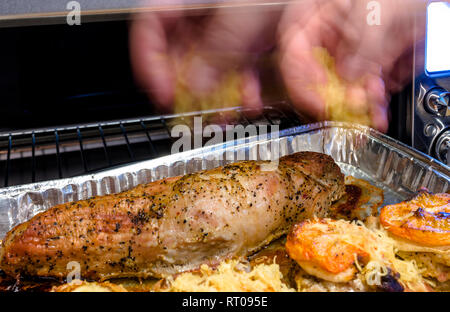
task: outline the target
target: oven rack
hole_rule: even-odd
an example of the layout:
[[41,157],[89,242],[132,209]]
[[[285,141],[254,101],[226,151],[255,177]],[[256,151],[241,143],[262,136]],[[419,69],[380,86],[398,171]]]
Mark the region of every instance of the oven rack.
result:
[[256,118],[248,118],[246,110],[239,107],[159,116],[154,116],[83,124],[0,133],[0,187],[4,187],[71,177],[99,171],[134,162],[156,158],[170,154],[172,144],[176,138],[172,138],[170,134],[173,125],[183,123],[192,128],[193,117],[202,117],[204,127],[212,120],[217,120],[231,112],[238,115],[236,124],[275,125],[279,125],[280,130],[302,124],[302,119],[294,113],[287,113],[283,108],[286,103],[276,103],[265,107],[262,114]]

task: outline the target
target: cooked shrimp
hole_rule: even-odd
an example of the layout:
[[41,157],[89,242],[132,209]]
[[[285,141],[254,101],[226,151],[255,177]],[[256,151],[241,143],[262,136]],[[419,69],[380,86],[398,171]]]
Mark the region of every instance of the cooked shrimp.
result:
[[437,247],[450,245],[450,194],[434,194],[424,191],[414,198],[414,199],[396,204],[383,207],[380,214],[380,222],[385,229],[396,236],[409,240],[420,245]]
[[307,273],[332,282],[346,282],[351,280],[356,272],[355,261],[362,263],[367,263],[370,257],[368,252],[365,249],[365,235],[357,235],[362,233],[357,225],[347,222],[328,219],[323,220],[305,221],[295,226],[293,230],[288,236],[286,244],[286,249],[288,253]]

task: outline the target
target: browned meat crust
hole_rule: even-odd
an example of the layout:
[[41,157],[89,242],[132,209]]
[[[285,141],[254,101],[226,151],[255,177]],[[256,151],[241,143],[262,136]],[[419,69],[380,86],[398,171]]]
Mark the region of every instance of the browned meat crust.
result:
[[131,190],[117,194],[96,197],[86,200],[59,205],[35,216],[29,221],[17,226],[7,234],[0,252],[0,268],[10,275],[47,276],[65,278],[68,273],[67,264],[73,260],[80,264],[82,277],[101,280],[113,277],[132,277],[163,276],[197,268],[203,263],[213,265],[227,258],[249,255],[287,232],[291,225],[314,215],[324,218],[332,201],[337,200],[344,192],[344,178],[339,168],[328,155],[310,152],[300,152],[280,159],[278,167],[271,171],[261,170],[262,161],[247,161],[180,177],[170,178],[138,186]]

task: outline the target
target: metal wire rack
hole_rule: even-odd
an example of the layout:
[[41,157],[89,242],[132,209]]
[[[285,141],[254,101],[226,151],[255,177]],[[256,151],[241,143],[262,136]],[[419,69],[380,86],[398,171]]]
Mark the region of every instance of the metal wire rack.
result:
[[184,123],[192,128],[192,120],[196,117],[202,117],[204,127],[210,120],[215,120],[231,111],[238,114],[238,123],[245,125],[249,124],[262,125],[278,125],[282,129],[298,125],[302,123],[301,119],[295,114],[286,113],[273,105],[265,107],[262,114],[256,119],[246,117],[246,111],[240,108],[235,108],[188,113],[175,115],[156,116],[59,127],[0,133],[0,186],[4,187],[54,179],[71,177],[100,171],[109,168],[133,162],[155,158],[170,154],[172,144],[175,139],[171,135],[171,131],[174,121]]

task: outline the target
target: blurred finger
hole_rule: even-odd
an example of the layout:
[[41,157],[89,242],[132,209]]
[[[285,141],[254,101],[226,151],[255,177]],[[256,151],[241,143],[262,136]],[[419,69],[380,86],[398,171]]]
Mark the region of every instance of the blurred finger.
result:
[[371,103],[385,107],[389,106],[387,100],[386,95],[386,90],[385,85],[383,79],[379,76],[374,75],[370,75],[366,77],[364,86],[367,91],[368,98],[368,102]]
[[152,13],[137,15],[131,24],[130,35],[130,50],[132,66],[137,80],[145,90],[146,90],[154,97],[159,108],[166,111],[171,109],[174,93],[174,71],[168,55],[168,46],[166,38],[166,31],[159,15]]
[[367,76],[365,83],[365,87],[367,91],[368,102],[371,106],[371,118],[372,126],[382,132],[386,132],[388,129],[388,107],[389,103],[387,98],[386,93],[384,82],[379,76]]
[[382,132],[387,132],[389,124],[388,117],[388,107],[383,106],[379,105],[377,105],[372,108],[371,114],[372,124],[374,128]]
[[323,68],[316,60],[314,56],[308,39],[302,31],[298,31],[287,41],[283,45],[280,57],[280,68],[290,99],[299,111],[309,117],[320,119],[325,118],[325,104],[324,99],[321,99],[316,89],[319,86],[327,83],[326,73]]
[[187,60],[187,68],[183,75],[186,76],[186,82],[190,91],[194,94],[198,96],[205,96],[211,93],[217,86],[220,80],[222,71],[217,68],[209,63],[200,55],[194,55],[191,59]]
[[411,82],[413,69],[413,64],[414,57],[418,58],[418,52],[415,56],[412,49],[410,49],[401,56],[393,67],[391,71],[385,75],[386,85],[387,89],[391,92],[395,93],[401,91],[407,83]]
[[347,108],[350,112],[358,114],[359,113],[368,111],[370,109],[368,99],[367,90],[363,86],[356,84],[350,84],[346,86],[346,99],[345,103]]
[[262,112],[263,104],[261,97],[260,81],[258,76],[256,72],[249,69],[245,69],[242,74],[242,104],[246,111],[246,115],[249,117],[253,117],[258,115]]

